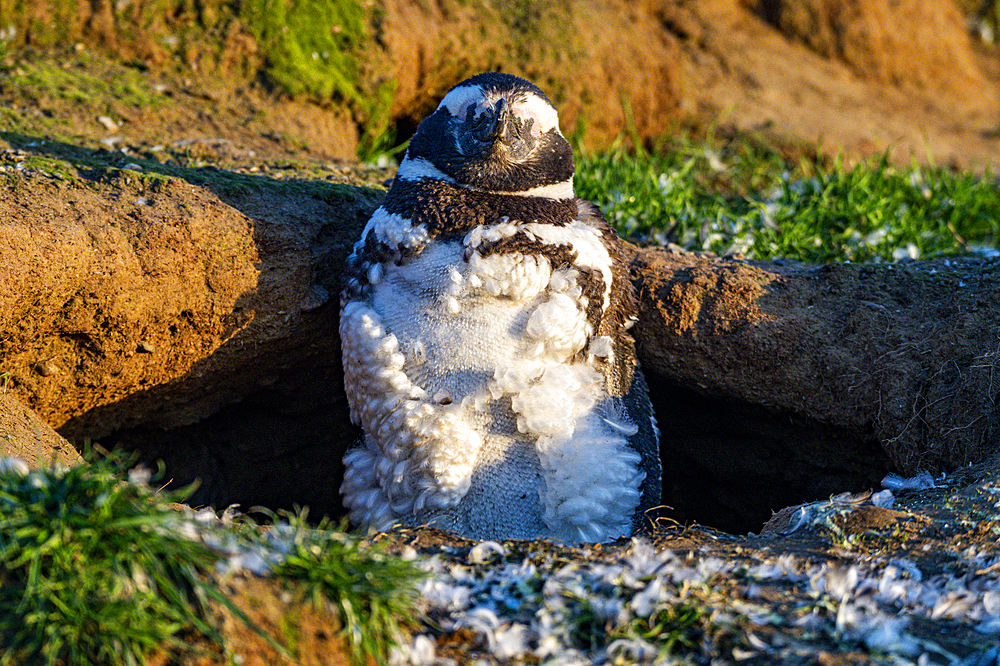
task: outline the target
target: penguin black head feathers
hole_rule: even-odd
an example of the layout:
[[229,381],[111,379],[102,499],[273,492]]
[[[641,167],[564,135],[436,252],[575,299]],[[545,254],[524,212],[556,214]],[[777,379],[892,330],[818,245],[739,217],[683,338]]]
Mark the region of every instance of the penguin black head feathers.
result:
[[439,178],[466,188],[496,193],[572,197],[573,158],[571,146],[559,131],[557,111],[543,92],[534,84],[509,74],[485,73],[470,77],[450,90],[433,113],[421,123],[410,142],[401,172],[433,176],[439,171]]

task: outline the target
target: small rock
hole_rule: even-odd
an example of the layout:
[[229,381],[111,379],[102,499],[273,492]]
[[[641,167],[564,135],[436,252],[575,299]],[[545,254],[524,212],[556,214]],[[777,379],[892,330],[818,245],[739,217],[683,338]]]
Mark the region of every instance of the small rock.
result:
[[137,351],[144,353],[150,353],[150,354],[155,352],[155,348],[152,344],[147,341],[141,341],[137,346]]
[[122,168],[129,170],[136,171],[140,172],[143,171],[143,167],[136,163],[128,163]]
[[119,128],[118,124],[112,119],[108,116],[103,115],[97,117],[97,121],[101,124],[110,132],[116,132]]
[[317,309],[329,301],[330,297],[328,290],[319,285],[312,285],[309,291],[300,306],[301,311],[308,312]]
[[61,368],[52,360],[46,360],[36,364],[34,368],[38,374],[44,377],[50,377],[57,374]]

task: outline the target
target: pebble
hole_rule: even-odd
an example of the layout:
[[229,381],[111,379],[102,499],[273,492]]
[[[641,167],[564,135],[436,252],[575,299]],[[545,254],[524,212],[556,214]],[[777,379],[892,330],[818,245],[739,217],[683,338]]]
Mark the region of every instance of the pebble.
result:
[[117,132],[120,126],[110,117],[105,115],[97,116],[97,121],[102,125],[110,132]]
[[35,366],[35,371],[43,377],[50,377],[58,374],[60,368],[53,360],[47,360],[37,363]]

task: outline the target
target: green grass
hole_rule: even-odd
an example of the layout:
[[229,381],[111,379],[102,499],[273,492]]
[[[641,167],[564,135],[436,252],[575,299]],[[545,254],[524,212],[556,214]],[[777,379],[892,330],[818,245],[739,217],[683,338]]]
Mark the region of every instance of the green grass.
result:
[[690,599],[671,603],[660,603],[648,615],[642,616],[635,614],[623,622],[608,618],[604,609],[595,608],[585,600],[581,600],[571,616],[570,642],[575,648],[587,651],[596,651],[616,641],[630,641],[641,640],[655,645],[661,656],[697,653],[704,637],[714,631],[707,606],[700,605],[699,601]]
[[[307,171],[306,167],[296,167],[295,174],[303,173],[301,177],[280,180],[263,175],[240,173],[207,164],[192,167],[191,161],[178,157],[166,163],[136,155],[127,156],[102,150],[93,150],[62,141],[42,140],[20,133],[0,130],[0,141],[30,154],[21,159],[25,169],[38,169],[47,173],[58,174],[68,181],[85,180],[95,182],[110,182],[122,178],[134,179],[153,191],[164,186],[172,179],[179,179],[208,189],[223,197],[237,197],[256,192],[273,192],[300,197],[310,196],[331,203],[343,202],[357,196],[370,194],[374,191],[365,186],[355,187],[320,180],[317,173]],[[16,173],[6,172],[5,176],[9,187],[15,187],[18,179]],[[131,163],[141,166],[142,171],[134,171],[123,167]]]
[[368,161],[391,149],[395,138],[389,127],[389,113],[395,89],[395,80],[381,75],[379,70],[390,66],[378,45],[377,29],[384,11],[373,4],[347,0],[332,2],[328,0],[249,0],[240,13],[260,44],[264,59],[264,74],[276,87],[293,95],[307,96],[322,103],[345,103],[364,130],[358,150],[358,160]]
[[[684,657],[706,656],[705,650],[711,645],[730,644],[737,639],[735,619],[722,617],[713,611],[720,599],[709,584],[674,586],[665,574],[649,574],[638,580],[619,580],[613,585],[609,579],[596,586],[569,580],[559,593],[560,604],[552,613],[551,621],[565,646],[589,653],[607,650],[614,655],[611,663],[634,663],[638,652],[646,653],[643,663],[651,658],[650,651],[655,652],[660,660],[676,659],[679,664]],[[547,607],[542,590],[549,577],[543,574],[536,585],[528,585],[524,591],[525,602],[532,607]]]
[[996,248],[1000,242],[1000,191],[993,176],[982,177],[930,167],[895,168],[885,158],[850,167],[837,161],[807,160],[792,164],[775,152],[754,144],[702,145],[680,142],[656,153],[629,154],[619,149],[603,155],[583,155],[578,159],[577,194],[600,205],[609,221],[626,237],[638,241],[673,242],[689,250],[741,255],[753,259],[783,258],[807,262],[880,261],[959,255]]
[[[277,92],[347,109],[361,132],[358,159],[366,162],[388,153],[397,145],[390,124],[390,112],[397,82],[384,74],[393,67],[380,32],[386,10],[381,4],[356,0],[247,0],[241,3],[224,0],[167,0],[115,3],[107,10],[113,20],[106,26],[101,10],[81,6],[73,0],[16,1],[0,4],[0,87],[12,87],[39,105],[52,96],[113,111],[113,107],[153,108],[166,102],[162,96],[154,93],[140,71],[150,66],[201,79],[207,71],[235,86],[248,85],[260,77]],[[95,76],[67,63],[95,60],[89,51],[104,52],[119,71],[113,75]],[[22,52],[28,47],[64,49],[57,61],[18,57],[16,67],[4,67],[5,56]],[[256,42],[250,47],[230,38],[246,31]],[[86,29],[96,17],[99,27]],[[75,50],[76,42],[90,48]]]
[[307,526],[305,510],[287,517],[283,539],[291,535],[291,547],[283,561],[275,566],[274,574],[288,579],[300,581],[301,598],[310,602],[318,609],[330,608],[340,619],[343,632],[351,647],[353,659],[358,663],[364,663],[365,658],[372,658],[379,664],[386,664],[390,647],[398,645],[408,618],[416,620],[415,606],[417,599],[415,580],[421,575],[414,565],[370,546],[364,546],[357,538],[345,535],[342,526],[337,530],[327,518],[313,527]]
[[218,557],[204,545],[184,539],[168,526],[176,514],[168,504],[181,496],[177,493],[155,493],[146,487],[119,481],[120,464],[107,462],[60,471],[52,469],[23,476],[13,471],[0,474],[0,664],[139,664],[152,649],[181,649],[184,635],[200,634],[218,640],[218,633],[208,618],[206,575]]
[[[142,664],[153,650],[184,654],[191,640],[201,637],[202,650],[222,651],[223,639],[208,602],[221,604],[259,633],[246,616],[218,591],[214,568],[223,556],[182,533],[183,516],[169,504],[183,499],[183,492],[156,491],[124,480],[126,465],[116,458],[65,469],[50,468],[25,474],[16,469],[0,468],[0,665],[69,665]],[[250,550],[268,549],[274,576],[291,580],[303,599],[332,611],[340,621],[359,662],[369,657],[382,664],[401,634],[401,618],[415,618],[417,568],[332,529],[328,520],[308,528],[303,512],[265,531],[250,523],[223,540]],[[288,652],[271,637],[261,634],[277,651]]]

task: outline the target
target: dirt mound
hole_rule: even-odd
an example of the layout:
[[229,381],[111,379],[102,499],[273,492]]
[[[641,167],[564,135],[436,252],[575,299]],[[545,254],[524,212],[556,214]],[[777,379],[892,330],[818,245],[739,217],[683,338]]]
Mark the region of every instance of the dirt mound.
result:
[[527,78],[540,86],[559,107],[562,131],[593,147],[606,146],[624,134],[649,139],[665,135],[677,122],[683,85],[679,74],[681,53],[676,38],[664,29],[656,12],[641,3],[619,1],[607,3],[580,2],[528,3],[518,10],[505,3],[480,3],[475,6],[455,1],[438,3],[386,2],[385,41],[395,67],[396,90],[391,115],[409,131],[435,107],[445,92],[459,81],[479,71],[504,71]]
[[[250,224],[200,189],[179,180],[151,178],[130,170],[115,169],[106,182],[91,187],[75,187],[64,199],[67,177],[33,172],[35,186],[6,191],[0,208],[0,255],[22,258],[23,264],[5,260],[0,281],[0,318],[14,324],[0,346],[6,365],[17,379],[18,391],[50,423],[61,428],[69,418],[121,398],[139,387],[153,386],[191,374],[194,364],[212,356],[226,340],[260,314],[261,304],[245,302],[258,286],[257,250],[252,241]],[[110,422],[67,433],[75,439],[104,436]]]
[[[11,323],[0,337],[0,352],[12,391],[79,446],[88,438],[140,450],[150,463],[165,459],[179,484],[203,478],[198,501],[289,506],[291,502],[337,509],[340,454],[358,434],[346,421],[347,409],[340,378],[336,306],[341,263],[373,208],[371,191],[341,186],[279,182],[212,171],[187,170],[189,180],[94,162],[61,162],[61,172],[14,168],[28,154],[12,151],[0,154],[0,166],[17,182],[0,201],[0,319]],[[286,494],[292,478],[304,493]]]
[[[665,3],[661,11],[665,27],[681,39],[682,110],[696,110],[701,117],[721,118],[739,128],[817,144],[825,152],[844,155],[849,162],[859,157],[885,153],[897,163],[924,162],[979,168],[1000,166],[1000,117],[995,113],[1000,96],[1000,67],[994,53],[981,52],[961,36],[953,39],[958,63],[970,60],[983,75],[981,86],[962,82],[961,76],[953,85],[951,69],[944,66],[926,73],[941,79],[923,86],[886,84],[885,69],[862,70],[843,64],[843,60],[825,57],[779,31],[760,14],[722,0],[710,3]],[[890,62],[892,44],[909,30],[909,16],[901,16],[899,24],[877,23],[876,28],[851,28],[865,46],[860,49],[882,55],[871,62]],[[928,2],[926,11],[937,11],[941,20],[950,20],[946,35],[959,35],[965,26],[961,18],[946,9],[932,10]],[[927,56],[933,62],[947,62],[951,52],[947,44],[938,47],[935,39],[921,41],[919,46],[935,52]],[[953,86],[954,95],[935,92]]]
[[658,418],[663,421],[661,447],[664,453],[664,495],[680,515],[734,530],[773,508],[796,503],[795,496],[817,499],[849,489],[877,488],[888,471],[949,470],[994,456],[1000,436],[1000,384],[994,380],[1000,368],[1000,347],[995,322],[1000,321],[1000,264],[995,260],[954,259],[896,265],[791,266],[700,257],[647,248],[633,259],[642,313],[637,338]]
[[763,16],[785,35],[802,43],[821,56],[847,64],[860,77],[894,85],[943,95],[959,105],[975,97],[986,82],[973,54],[970,38],[965,28],[965,20],[954,3],[920,0],[762,0]]
[[7,393],[0,379],[0,458],[9,457],[21,458],[33,467],[40,463],[45,464],[56,462],[71,465],[82,461],[81,455],[73,446],[33,412]]
[[[113,11],[106,2],[69,5],[52,1],[0,11],[0,21],[16,28],[3,44],[72,45],[44,77],[20,76],[10,52],[3,94],[23,97],[44,90],[47,134],[61,124],[64,136],[93,141],[117,137],[158,143],[157,131],[166,129],[178,139],[225,138],[260,157],[298,155],[321,160],[354,158],[360,148],[368,157],[405,140],[448,88],[473,73],[495,69],[523,75],[539,84],[560,107],[563,131],[588,148],[601,148],[620,140],[653,143],[682,126],[710,128],[723,123],[858,156],[887,151],[895,161],[926,160],[979,168],[1000,166],[999,134],[1000,64],[995,55],[969,42],[963,17],[951,2],[814,0],[749,2],[740,0],[627,2],[467,3],[456,0],[427,3],[390,0],[366,6],[367,21],[354,20],[359,34],[344,37],[343,71],[326,62],[324,47],[310,45],[331,35],[298,33],[300,26],[255,25],[235,4],[209,0],[196,5],[135,2]],[[95,53],[128,63],[128,70],[104,75],[70,94],[66,71],[81,76],[95,66]],[[294,81],[298,67],[327,92],[297,92],[293,100],[279,81]],[[125,125],[111,134],[93,120],[110,112]],[[94,93],[109,76],[127,84],[106,93]],[[291,64],[274,61],[294,45],[297,61]],[[136,100],[133,91],[143,87],[155,89]]]

